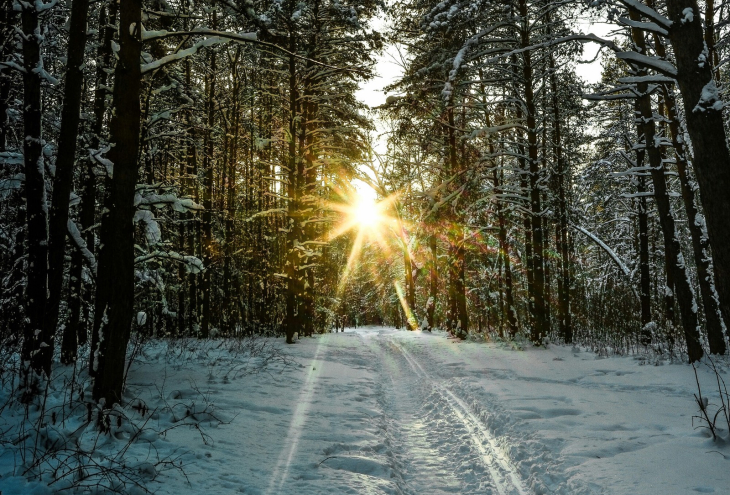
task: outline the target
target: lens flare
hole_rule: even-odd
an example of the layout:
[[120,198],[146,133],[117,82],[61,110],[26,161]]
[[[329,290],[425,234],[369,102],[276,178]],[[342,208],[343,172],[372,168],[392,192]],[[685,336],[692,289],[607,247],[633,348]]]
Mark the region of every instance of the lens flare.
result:
[[331,240],[351,231],[356,234],[345,269],[340,278],[338,293],[342,291],[357,260],[360,256],[364,245],[368,241],[372,241],[379,245],[386,255],[390,253],[389,231],[394,229],[396,221],[389,213],[397,196],[394,195],[377,202],[365,196],[356,196],[346,203],[335,203],[330,205],[331,209],[342,214],[342,221],[329,235]]
[[362,228],[368,228],[373,229],[378,227],[382,223],[384,219],[378,204],[371,200],[366,198],[360,198],[354,207],[352,213],[355,222]]

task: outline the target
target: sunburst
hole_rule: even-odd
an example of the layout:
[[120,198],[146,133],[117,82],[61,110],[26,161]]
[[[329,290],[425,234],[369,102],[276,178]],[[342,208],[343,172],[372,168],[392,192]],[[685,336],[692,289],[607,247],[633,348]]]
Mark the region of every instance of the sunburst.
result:
[[340,279],[338,293],[343,289],[351,272],[355,262],[360,257],[365,241],[371,241],[377,243],[387,256],[390,252],[390,246],[387,240],[388,231],[394,228],[396,221],[390,214],[394,201],[398,198],[395,194],[380,201],[376,201],[363,195],[357,195],[348,203],[332,203],[329,208],[342,213],[342,222],[330,233],[330,240],[352,231],[357,233],[350,252],[345,270]]

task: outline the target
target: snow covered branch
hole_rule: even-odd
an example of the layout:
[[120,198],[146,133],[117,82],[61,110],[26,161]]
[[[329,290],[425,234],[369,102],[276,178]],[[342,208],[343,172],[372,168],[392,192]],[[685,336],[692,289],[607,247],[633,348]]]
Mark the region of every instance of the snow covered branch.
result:
[[88,263],[93,274],[96,274],[97,264],[95,257],[88,247],[86,243],[82,237],[77,225],[70,217],[67,222],[67,229],[69,237],[73,242],[76,247],[81,253]]
[[[571,227],[583,234],[604,250],[626,276],[630,283],[631,272],[614,251],[599,238],[595,235],[582,227],[572,224]],[[632,290],[638,301],[639,295],[635,288],[632,284],[631,287]]]

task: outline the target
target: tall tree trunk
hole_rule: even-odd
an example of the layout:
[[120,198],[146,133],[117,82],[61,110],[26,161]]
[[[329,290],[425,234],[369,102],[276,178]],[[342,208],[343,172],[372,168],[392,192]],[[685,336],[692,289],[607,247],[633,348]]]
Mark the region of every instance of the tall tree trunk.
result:
[[[105,7],[100,10],[99,26],[101,42],[97,52],[96,86],[93,105],[94,115],[90,148],[98,150],[100,146],[106,108],[107,85],[108,77],[107,70],[111,69],[112,53],[112,41],[116,31],[117,9],[117,3],[111,0],[108,7],[108,16]],[[96,208],[97,185],[94,160],[90,157],[87,162],[85,181],[82,199],[81,224],[87,230],[85,240],[88,248],[93,252],[95,245],[95,234],[91,228],[94,224]],[[89,321],[89,305],[87,304],[84,311],[83,323],[78,325],[77,336],[79,345],[86,343],[90,323],[92,328],[90,349],[96,349],[98,345],[99,332],[95,329],[94,322]],[[73,264],[71,275],[81,277],[81,266]],[[107,290],[106,286],[101,288],[97,286],[97,300],[107,296],[99,297],[98,292]],[[87,288],[88,299],[92,300],[92,288]],[[71,323],[78,321],[72,314]],[[90,366],[90,375],[94,374],[93,366]]]
[[558,89],[554,58],[551,53],[550,57],[552,104],[554,117],[553,134],[554,151],[557,169],[558,221],[556,227],[556,246],[559,258],[559,272],[557,276],[558,284],[558,324],[560,334],[566,343],[572,343],[573,337],[572,319],[570,309],[570,288],[569,265],[570,261],[568,247],[568,214],[567,209],[566,186],[568,171],[563,152],[561,116],[558,101]]
[[[302,219],[306,223],[301,231],[306,255],[304,262],[306,268],[301,275],[303,279],[302,287],[301,316],[302,331],[305,336],[311,336],[314,331],[315,309],[315,286],[314,267],[318,259],[310,242],[316,240],[316,222],[313,221],[318,214],[317,193],[317,166],[315,160],[315,121],[318,109],[314,100],[315,96],[312,87],[314,82],[311,77],[312,63],[307,62],[303,87],[301,107],[302,115],[299,127],[299,144],[298,155],[302,168],[298,180],[303,180],[301,205],[304,213]],[[310,41],[309,46],[315,46],[317,41]]]
[[[504,181],[503,172],[501,167],[498,175],[496,164],[492,170],[492,177],[494,196],[494,202],[497,211],[498,229],[499,255],[504,271],[503,285],[504,293],[504,302],[502,299],[502,292],[500,292],[500,307],[501,311],[500,320],[500,333],[502,333],[503,322],[507,322],[509,334],[513,338],[517,332],[517,324],[516,309],[514,305],[513,285],[511,263],[507,233],[504,203],[500,197],[504,192],[502,188]],[[485,122],[487,129],[493,126],[488,112],[485,116]],[[489,151],[490,155],[494,156],[495,152],[493,140],[489,140]],[[503,112],[499,117],[500,121],[505,121]],[[480,71],[480,79],[484,79],[483,75]]]
[[695,193],[688,175],[690,166],[688,160],[689,154],[681,137],[682,133],[680,129],[679,118],[676,111],[676,102],[668,87],[664,86],[663,91],[665,105],[669,122],[669,128],[675,153],[678,174],[680,179],[681,190],[691,236],[693,251],[701,295],[705,312],[705,317],[709,344],[711,353],[721,355],[727,352],[723,333],[724,323],[720,309],[721,305],[712,278],[712,261],[708,236],[704,230],[705,220],[698,210],[695,201]]
[[[82,67],[86,43],[86,28],[88,12],[88,0],[72,0],[67,51],[67,65],[55,176],[53,183],[53,187],[49,226],[48,259],[49,266],[48,283],[48,299],[46,319],[46,332],[50,335],[54,334],[58,322],[63,280],[65,244],[69,214],[70,195],[73,183],[73,171],[75,162],[80,115],[83,74]],[[76,353],[76,328],[67,326],[62,344],[61,361],[67,364],[74,360]]]
[[224,278],[223,282],[224,294],[222,313],[227,325],[226,330],[230,336],[234,331],[236,326],[232,322],[231,294],[234,235],[234,215],[236,211],[235,203],[236,195],[236,178],[238,154],[238,141],[240,114],[238,78],[238,71],[234,68],[234,91],[235,99],[233,109],[233,129],[230,147],[230,154],[226,197],[225,224],[225,247]]
[[[680,127],[680,120],[676,106],[676,99],[670,87],[662,84],[662,94],[664,101],[664,108],[669,121],[669,129],[675,154],[682,195],[688,220],[688,226],[692,239],[693,252],[704,310],[709,344],[711,354],[721,354],[727,352],[723,333],[724,323],[720,308],[722,304],[716,291],[712,278],[712,258],[710,252],[709,240],[705,228],[705,219],[697,209],[694,189],[690,183],[688,172],[690,168],[689,161],[689,152],[682,137],[683,133]],[[714,32],[712,16],[710,12],[714,11],[713,0],[708,0],[706,18],[710,24],[706,26],[706,38],[708,42],[708,48],[714,45]],[[654,40],[655,51],[659,57],[666,58],[666,51],[662,39],[656,34]],[[716,52],[710,49],[711,54]]]
[[[12,84],[12,69],[2,66],[0,69],[0,152],[6,152],[8,133],[10,129],[8,122],[9,97]],[[11,39],[15,25],[17,13],[13,8],[13,1],[9,0],[0,0],[0,36],[6,39]],[[2,43],[2,48],[0,48],[0,56],[3,60],[7,60],[7,58],[14,49],[11,43]]]
[[[449,263],[450,275],[449,279],[450,309],[450,322],[449,329],[459,338],[466,338],[468,331],[468,318],[466,300],[464,231],[464,221],[462,212],[453,211],[452,216],[453,220],[450,230]],[[448,127],[448,142],[450,166],[450,172],[453,177],[462,173],[462,166],[457,157],[457,151],[454,112],[454,100],[453,95],[447,109]]]
[[114,110],[110,126],[110,141],[114,144],[108,156],[114,165],[113,178],[109,181],[105,212],[102,216],[101,235],[101,247],[98,264],[98,287],[105,287],[105,291],[97,290],[97,296],[94,328],[100,334],[96,348],[92,349],[91,365],[95,372],[93,396],[97,402],[104,400],[105,408],[121,402],[122,396],[126,351],[130,335],[134,304],[134,196],[139,173],[138,158],[140,139],[140,101],[141,79],[140,63],[141,49],[141,0],[126,0],[120,4],[119,43],[119,57],[115,70],[113,106]]
[[24,134],[23,145],[24,157],[27,228],[26,249],[28,261],[26,293],[28,322],[25,332],[22,353],[23,359],[36,373],[50,376],[53,352],[53,332],[49,333],[45,323],[47,303],[47,273],[48,269],[47,250],[47,210],[44,165],[42,150],[42,124],[41,73],[37,70],[41,65],[39,14],[35,4],[24,2],[21,6],[21,17],[23,36],[22,48],[24,65],[23,80],[24,97],[23,106]]
[[[203,228],[202,242],[205,270],[202,275],[202,314],[200,338],[208,338],[210,334],[211,318],[211,283],[213,254],[212,223],[213,194],[214,182],[213,168],[215,162],[214,157],[213,128],[215,124],[216,61],[216,52],[211,50],[210,73],[207,79],[207,124],[205,133],[205,153],[203,159],[204,174],[202,228]],[[213,11],[213,25],[216,26],[216,13]]]
[[708,60],[710,60],[714,70],[713,72],[716,83],[720,83],[720,75],[718,70],[719,66],[719,55],[716,46],[715,19],[714,21],[715,8],[715,4],[714,0],[705,0],[705,24],[704,29],[705,42],[709,55]]
[[[293,336],[299,329],[298,304],[301,290],[298,247],[300,234],[299,203],[299,167],[296,146],[298,105],[299,96],[296,79],[296,68],[294,56],[289,57],[289,123],[288,176],[287,194],[288,198],[288,215],[285,270],[287,278],[286,299],[286,318],[285,323],[286,343],[294,344]],[[294,35],[291,35],[289,48],[292,54],[295,47]]]
[[[667,254],[667,271],[673,275],[688,352],[690,363],[699,360],[703,354],[700,339],[695,299],[676,232],[675,222],[671,209],[665,176],[665,169],[659,146],[655,141],[655,125],[650,96],[647,83],[639,83],[637,87],[639,94],[637,101],[638,109],[637,124],[646,149],[654,188],[654,199],[657,206],[660,224],[665,241],[665,247]],[[631,28],[632,37],[640,53],[646,53],[646,44],[643,31],[637,28]],[[635,10],[631,10],[630,15],[633,20],[639,20],[639,15]],[[638,76],[646,75],[646,71],[642,69],[636,72]]]
[[[528,324],[534,327],[535,323],[535,294],[533,260],[533,242],[531,228],[531,215],[523,212],[522,217],[525,256],[522,260],[522,264],[524,268],[527,285],[527,314]],[[517,149],[519,174],[520,177],[519,182],[520,194],[527,194],[528,189],[529,169],[528,161],[526,155],[524,130],[518,129]],[[522,122],[524,119],[524,114],[521,105],[516,104],[515,115],[517,122]],[[513,68],[513,76],[516,81],[519,76],[516,70],[517,64],[517,57],[513,56],[511,60]],[[516,88],[514,97],[517,101],[520,97]]]
[[[200,200],[198,174],[198,167],[196,141],[195,122],[193,118],[193,108],[187,112],[187,142],[185,166],[186,166],[186,194],[193,197],[197,204]],[[197,333],[199,329],[199,303],[198,282],[200,274],[192,272],[187,275],[188,292],[187,313],[186,321],[189,329]],[[185,214],[187,221],[186,235],[188,242],[188,252],[194,256],[201,256],[200,241],[200,223],[198,215],[189,212]],[[187,87],[191,87],[192,78],[190,61],[186,58],[185,65],[185,78]]]
[[[533,252],[532,261],[534,293],[534,313],[535,319],[531,334],[531,340],[536,344],[540,344],[549,331],[546,315],[545,298],[545,289],[542,214],[540,187],[540,177],[541,173],[538,157],[536,118],[536,111],[533,87],[533,72],[531,50],[523,53],[522,73],[524,88],[524,96],[528,142],[528,154],[531,219],[532,248]],[[520,35],[521,46],[525,48],[530,46],[530,28],[526,0],[520,0],[519,7],[519,13],[522,20]]]
[[[638,209],[639,253],[640,291],[641,321],[642,325],[640,341],[645,346],[650,344],[652,339],[652,335],[648,324],[652,321],[651,308],[651,280],[649,258],[648,217],[648,212],[646,196],[643,194],[647,192],[645,176],[643,172],[639,172],[637,177]],[[642,168],[645,156],[645,150],[641,149],[636,151],[637,159],[637,168]]]
[[[511,265],[507,236],[506,221],[502,202],[497,196],[496,201],[497,206],[498,226],[499,230],[498,235],[500,254],[504,270],[504,282],[505,302],[503,320],[507,322],[510,335],[512,337],[516,336],[517,330],[516,309],[514,305],[513,287]],[[502,195],[501,182],[495,168],[492,172],[495,195]]]
[[[727,214],[730,210],[730,156],[724,126],[722,111],[723,105],[713,77],[713,66],[709,63],[697,63],[706,58],[706,46],[700,13],[696,0],[667,0],[668,16],[673,23],[669,37],[674,50],[677,70],[677,80],[684,104],[685,117],[694,152],[694,163],[712,251],[716,285],[720,300],[727,303],[720,306],[725,321],[730,321],[730,271],[730,231],[727,227]],[[684,12],[688,10],[694,13],[691,22]]]

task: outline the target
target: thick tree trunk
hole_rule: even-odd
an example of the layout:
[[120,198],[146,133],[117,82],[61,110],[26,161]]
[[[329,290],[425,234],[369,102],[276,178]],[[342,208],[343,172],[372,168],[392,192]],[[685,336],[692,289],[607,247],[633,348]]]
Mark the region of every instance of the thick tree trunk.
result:
[[715,4],[714,0],[705,0],[705,24],[704,28],[705,42],[709,55],[708,59],[711,61],[713,68],[713,72],[716,83],[720,83],[719,71],[717,70],[719,65],[719,55],[716,46],[716,36],[715,29],[716,29],[714,17],[715,13]]
[[[105,7],[100,10],[99,26],[101,42],[97,52],[96,88],[94,95],[94,120],[91,139],[91,149],[98,149],[101,141],[106,109],[107,82],[108,78],[107,71],[111,66],[112,48],[112,41],[116,31],[117,9],[117,2],[109,2],[108,17]],[[88,248],[93,252],[95,245],[95,237],[94,230],[89,228],[95,223],[97,187],[94,162],[90,157],[87,163],[84,191],[82,198],[81,223],[84,228],[89,229],[86,233],[85,240]],[[87,304],[84,311],[83,323],[79,325],[77,332],[79,345],[86,343],[89,323],[91,323],[91,349],[97,349],[99,335],[93,322],[89,322],[89,305]],[[101,287],[97,286],[96,300],[103,300],[106,296],[99,297],[99,291],[105,291],[107,287]],[[80,267],[74,267],[71,273],[81,275]],[[87,288],[87,292],[91,301],[91,288]],[[93,366],[90,366],[90,375],[94,374]]]
[[[721,354],[726,353],[726,348],[723,331],[725,325],[720,308],[722,304],[716,291],[712,278],[712,258],[710,252],[709,240],[705,228],[705,220],[698,210],[696,204],[695,191],[690,183],[688,172],[690,168],[689,161],[689,152],[682,137],[683,133],[680,127],[680,120],[676,106],[677,102],[671,89],[666,85],[662,85],[662,92],[664,106],[669,122],[669,129],[675,154],[677,169],[680,180],[682,194],[692,240],[693,251],[699,284],[705,315],[707,333],[711,354]],[[666,58],[666,51],[661,39],[655,34],[655,50],[659,57]],[[714,28],[710,24],[706,28],[706,41],[713,44],[707,47],[714,46]],[[713,17],[708,13],[714,9],[712,0],[708,0],[707,4],[708,12],[706,19],[711,22]]]
[[[669,37],[674,50],[677,70],[677,80],[684,104],[685,117],[694,152],[694,165],[700,189],[700,197],[706,218],[706,224],[712,249],[716,286],[721,301],[730,301],[730,231],[727,227],[727,215],[730,209],[730,156],[724,126],[722,111],[723,105],[713,77],[713,68],[710,63],[698,62],[707,58],[705,54],[707,50],[702,25],[702,19],[696,0],[667,0],[668,17],[673,21]],[[725,321],[730,321],[730,304],[720,305]],[[685,14],[688,10],[694,13],[691,22]]]
[[[6,152],[8,134],[10,127],[8,124],[8,114],[10,91],[12,84],[12,69],[2,66],[0,69],[0,152]],[[13,1],[9,0],[0,0],[0,36],[6,39],[10,39],[13,35],[17,13],[13,8]],[[7,60],[7,58],[14,49],[11,43],[3,43],[0,49],[0,56],[2,60]]]
[[675,153],[678,174],[692,241],[693,251],[701,295],[705,312],[706,327],[711,354],[724,354],[726,350],[723,330],[724,324],[720,309],[721,305],[712,280],[712,259],[710,253],[709,239],[704,229],[704,218],[697,209],[695,201],[695,192],[690,182],[688,174],[689,169],[688,152],[682,140],[678,117],[675,106],[676,102],[668,88],[664,86],[663,91],[668,118],[670,122],[669,126]]
[[[660,224],[664,238],[667,257],[667,272],[673,276],[690,362],[698,361],[703,355],[700,339],[695,299],[677,235],[674,218],[671,209],[665,176],[665,169],[659,146],[655,139],[655,125],[650,96],[647,83],[639,83],[637,87],[639,94],[637,102],[639,113],[637,117],[637,127],[643,140],[649,161],[651,175],[654,188],[654,199],[657,206]],[[641,53],[646,53],[646,45],[643,30],[631,28],[634,42]],[[631,10],[631,18],[638,21],[638,12]],[[637,76],[645,75],[646,70],[639,70]]]
[[120,4],[119,43],[120,49],[115,71],[113,106],[114,111],[110,127],[110,141],[114,144],[108,156],[114,165],[113,178],[109,181],[105,212],[102,216],[101,239],[98,267],[98,287],[106,287],[104,291],[97,291],[97,297],[94,327],[100,334],[96,348],[92,349],[91,365],[95,372],[93,396],[96,401],[104,401],[104,406],[108,408],[122,400],[123,383],[126,353],[132,322],[134,297],[134,228],[133,224],[135,187],[138,179],[138,156],[140,137],[140,101],[141,79],[140,65],[141,47],[141,0],[126,0]]
[[[544,245],[542,221],[543,216],[542,211],[540,189],[540,178],[541,174],[538,153],[536,118],[536,111],[533,87],[533,72],[531,54],[529,50],[523,53],[522,73],[524,88],[524,96],[528,142],[528,155],[530,199],[531,213],[532,258],[534,311],[534,323],[531,334],[531,339],[534,344],[541,344],[543,338],[547,336],[549,327],[546,315],[545,291],[544,256],[543,249]],[[527,5],[526,0],[520,0],[519,11],[523,24],[520,29],[521,47],[529,47],[531,42],[530,38]]]
[[47,302],[47,273],[48,269],[47,250],[47,210],[44,165],[42,150],[42,121],[41,76],[37,69],[41,65],[39,13],[33,3],[21,3],[21,17],[23,36],[22,48],[24,65],[23,80],[24,97],[23,106],[24,135],[23,146],[24,156],[27,229],[26,248],[28,259],[26,294],[28,322],[25,332],[22,353],[23,359],[36,373],[50,376],[54,342],[52,334],[45,323]]

